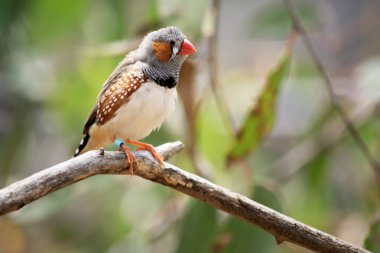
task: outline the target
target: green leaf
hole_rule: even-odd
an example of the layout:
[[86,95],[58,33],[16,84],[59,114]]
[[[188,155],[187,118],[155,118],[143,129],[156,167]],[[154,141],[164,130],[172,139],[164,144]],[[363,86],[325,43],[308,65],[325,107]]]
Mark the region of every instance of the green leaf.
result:
[[373,252],[380,252],[380,225],[379,221],[375,221],[371,226],[370,231],[366,239],[365,240],[365,248],[370,251]]
[[228,154],[227,159],[228,163],[242,159],[256,148],[261,141],[269,134],[273,127],[276,115],[275,104],[277,97],[278,91],[284,81],[289,74],[290,58],[291,50],[296,36],[292,36],[287,47],[286,53],[282,58],[279,63],[271,72],[268,76],[265,86],[262,93],[254,107],[251,109],[242,126],[238,132],[236,140]]
[[176,252],[181,253],[194,253],[192,252],[203,253],[210,252],[211,247],[215,237],[216,233],[217,224],[216,215],[217,214],[215,209],[207,205],[202,202],[196,201],[198,202],[192,202],[189,208],[187,213],[183,219],[183,221],[179,235],[179,243]]

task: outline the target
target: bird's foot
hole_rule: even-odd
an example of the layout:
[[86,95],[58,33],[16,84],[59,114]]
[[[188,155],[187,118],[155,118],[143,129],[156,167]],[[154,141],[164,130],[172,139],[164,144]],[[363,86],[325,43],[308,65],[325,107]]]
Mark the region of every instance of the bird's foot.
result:
[[131,152],[129,147],[127,145],[123,144],[122,143],[120,147],[123,149],[123,150],[127,157],[128,158],[126,158],[129,164],[130,172],[131,175],[135,174],[134,173],[134,163],[138,164],[137,163],[137,161],[135,155]]
[[130,171],[130,175],[133,175],[134,173],[134,163],[138,164],[137,163],[137,160],[135,156],[131,151],[129,147],[121,140],[116,139],[114,143],[118,148],[119,149],[125,153],[127,157],[126,158],[127,162],[128,160]]
[[157,152],[151,144],[144,143],[142,142],[130,140],[127,140],[126,142],[132,145],[134,145],[138,147],[136,150],[144,150],[150,152],[154,159],[155,159],[159,162],[160,166],[163,166],[164,164],[164,158],[159,154]]

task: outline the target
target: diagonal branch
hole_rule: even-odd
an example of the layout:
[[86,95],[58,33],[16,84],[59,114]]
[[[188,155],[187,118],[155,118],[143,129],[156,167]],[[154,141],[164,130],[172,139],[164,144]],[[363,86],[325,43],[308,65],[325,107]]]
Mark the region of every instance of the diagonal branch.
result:
[[325,82],[330,98],[332,104],[340,116],[353,140],[356,144],[372,168],[375,174],[378,191],[380,197],[380,164],[370,151],[368,147],[361,137],[354,125],[349,116],[343,108],[333,87],[332,82],[313,45],[309,35],[307,31],[301,22],[300,15],[293,1],[294,0],[283,0],[292,22],[293,26],[302,36],[303,42],[318,70]]
[[[256,202],[244,196],[212,183],[203,178],[184,171],[166,162],[164,168],[160,168],[157,162],[146,152],[135,152],[140,167],[134,170],[138,176],[169,187],[205,202],[212,206],[260,227],[273,235],[278,243],[288,241],[309,249],[321,252],[369,252],[363,249],[315,229]],[[41,171],[0,190],[0,215],[19,209],[25,205],[52,192],[91,176],[102,174],[128,174],[128,164],[123,153],[119,152],[90,151],[82,155]],[[165,144],[157,147],[157,151],[166,159],[183,149],[183,144],[179,142]]]

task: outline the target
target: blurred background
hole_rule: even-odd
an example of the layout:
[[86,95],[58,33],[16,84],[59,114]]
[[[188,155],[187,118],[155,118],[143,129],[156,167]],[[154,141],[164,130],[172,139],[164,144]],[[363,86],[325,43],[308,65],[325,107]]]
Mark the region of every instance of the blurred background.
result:
[[[260,96],[268,77],[283,56],[292,27],[282,1],[270,0],[205,1],[163,0],[95,0],[26,0],[4,1],[0,2],[0,188],[50,166],[69,159],[80,141],[83,124],[96,101],[96,97],[104,81],[128,51],[133,50],[147,32],[169,25],[178,26],[198,49],[197,55],[190,57],[181,71],[180,98],[175,112],[159,131],[151,134],[145,141],[156,145],[175,140],[182,140],[188,149],[170,160],[174,164],[247,196],[298,220],[358,245],[379,252],[379,199],[373,171],[345,129],[339,116],[331,105],[325,84],[303,44],[297,38],[290,60],[290,69],[275,98],[275,125],[270,135],[258,142],[257,147],[242,159],[227,165],[226,158],[235,140],[234,134],[240,127]],[[76,253],[97,252],[310,252],[289,243],[278,245],[268,233],[172,190],[136,177],[97,176],[75,184],[26,206],[22,210],[0,217],[0,253],[39,252],[72,252]],[[372,153],[380,159],[380,69],[380,2],[376,0],[298,0],[297,5],[319,55],[331,78],[345,111],[349,114]]]

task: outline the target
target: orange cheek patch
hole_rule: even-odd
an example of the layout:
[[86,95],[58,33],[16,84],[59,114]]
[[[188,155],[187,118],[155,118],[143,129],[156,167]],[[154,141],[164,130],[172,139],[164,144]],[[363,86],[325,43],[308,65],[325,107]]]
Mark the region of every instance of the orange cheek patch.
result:
[[172,50],[171,46],[167,43],[163,42],[153,42],[152,44],[152,48],[158,59],[159,60],[162,62],[166,62],[170,59],[172,54]]

